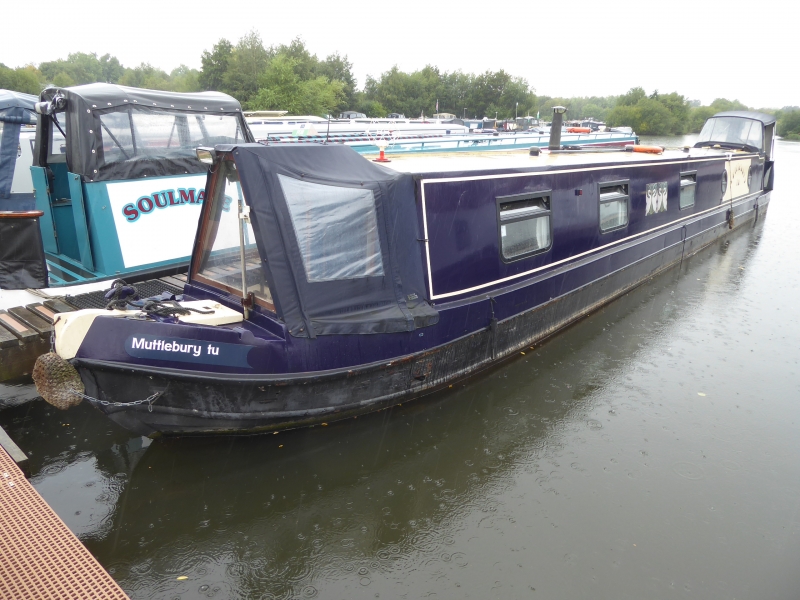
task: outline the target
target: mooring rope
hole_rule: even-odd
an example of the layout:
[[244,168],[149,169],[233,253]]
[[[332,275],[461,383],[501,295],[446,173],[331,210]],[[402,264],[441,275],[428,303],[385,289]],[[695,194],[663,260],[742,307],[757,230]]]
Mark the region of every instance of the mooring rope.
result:
[[135,306],[129,301],[134,300],[138,300],[138,290],[132,285],[127,284],[124,279],[117,279],[112,284],[110,289],[105,294],[105,298],[109,301],[106,305],[106,309],[111,310],[127,310],[128,305]]
[[138,310],[143,314],[148,316],[165,318],[189,315],[193,312],[201,314],[212,314],[216,311],[211,309],[205,310],[181,306],[176,300],[154,300],[150,299],[140,300],[136,287],[126,283],[122,278],[113,282],[111,288],[106,292],[105,297],[108,301],[106,308],[110,310],[129,310],[129,307]]

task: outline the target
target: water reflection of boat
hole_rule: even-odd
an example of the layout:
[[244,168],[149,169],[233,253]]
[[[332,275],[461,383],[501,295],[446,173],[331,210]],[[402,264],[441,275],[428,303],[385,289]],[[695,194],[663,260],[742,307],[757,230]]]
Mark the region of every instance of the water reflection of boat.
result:
[[[294,597],[310,584],[322,588],[320,597],[335,596],[331,589],[343,580],[357,583],[364,567],[383,596],[399,573],[427,583],[441,575],[439,568],[461,571],[460,564],[429,565],[445,554],[468,560],[473,567],[498,558],[465,542],[488,517],[502,520],[505,533],[516,527],[509,517],[551,530],[548,519],[579,515],[578,521],[594,519],[602,503],[593,493],[581,493],[582,501],[563,497],[576,489],[569,475],[549,476],[559,465],[589,487],[604,485],[627,498],[624,473],[613,487],[600,467],[588,462],[586,440],[598,442],[610,432],[591,416],[606,414],[609,397],[619,401],[614,383],[623,368],[647,363],[668,336],[692,318],[682,307],[696,305],[697,296],[707,291],[706,277],[715,273],[736,280],[751,250],[752,230],[734,233],[730,247],[685,261],[682,277],[677,270],[631,293],[520,361],[421,403],[333,425],[271,435],[220,439],[163,439],[153,442],[130,476],[112,514],[86,544],[104,565],[113,565],[115,578],[135,597],[149,598],[182,585],[163,573],[189,573],[194,590],[202,585],[230,585],[230,597]],[[581,466],[604,483],[586,481],[569,465],[577,454]],[[634,402],[642,411],[655,400],[658,390],[647,390]],[[558,531],[579,546],[585,541],[577,524],[569,532]],[[541,503],[549,496],[564,512],[547,515]],[[96,435],[88,443],[102,448],[105,437]],[[726,259],[733,258],[734,269],[719,269]],[[235,555],[236,570],[225,570]],[[86,424],[90,428],[103,426],[97,421]]]
[[[756,113],[720,115],[710,120],[695,149],[660,154],[563,152],[554,138],[550,155],[485,155],[397,160],[391,169],[374,165],[346,148],[315,145],[305,147],[223,146],[205,152],[214,165],[207,188],[213,191],[200,221],[186,293],[231,316],[225,325],[205,326],[169,317],[152,320],[79,312],[66,315],[57,326],[56,350],[79,369],[87,394],[105,402],[140,402],[134,405],[103,405],[102,409],[119,424],[144,434],[267,429],[316,423],[383,408],[436,389],[516,353],[675,264],[767,209],[772,185],[773,117]],[[239,247],[231,251],[229,240],[239,235]]]

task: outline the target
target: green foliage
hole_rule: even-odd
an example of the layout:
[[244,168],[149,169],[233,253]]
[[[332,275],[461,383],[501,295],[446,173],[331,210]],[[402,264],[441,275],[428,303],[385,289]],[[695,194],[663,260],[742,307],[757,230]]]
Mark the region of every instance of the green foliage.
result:
[[640,135],[676,135],[699,132],[707,119],[718,112],[729,110],[749,110],[746,106],[736,100],[717,99],[709,106],[702,106],[696,101],[691,101],[676,92],[661,94],[656,90],[648,97],[642,88],[636,87],[619,97],[615,106],[607,113],[606,122],[611,126],[630,126]]
[[132,69],[125,69],[125,73],[120,79],[118,83],[126,86],[157,90],[172,90],[169,75],[165,72],[147,63],[143,63]]
[[70,87],[76,85],[75,81],[64,71],[61,71],[57,73],[52,82],[54,86],[61,87]]
[[259,79],[266,70],[270,57],[262,42],[260,35],[256,31],[252,31],[242,37],[233,49],[227,65],[227,69],[223,78],[223,83],[219,90],[234,96],[244,105],[259,92]]
[[420,70],[410,73],[401,72],[396,66],[381,75],[380,79],[368,78],[364,90],[365,100],[378,102],[390,112],[402,113],[410,117],[434,113],[439,101],[439,112],[448,112],[462,116],[483,118],[483,116],[507,118],[525,114],[535,105],[535,95],[526,80],[511,75],[502,70],[495,72],[488,71],[478,75],[460,72],[442,73],[436,67],[429,65]]
[[535,108],[531,110],[531,115],[535,115],[539,111],[541,119],[549,119],[552,115],[552,110],[554,106],[565,106],[568,108],[567,119],[578,119],[593,118],[600,121],[606,121],[609,112],[616,105],[618,97],[614,96],[604,97],[551,98],[546,96],[538,97],[538,102]]
[[201,58],[202,67],[197,80],[201,89],[213,89],[225,92],[237,98],[245,108],[252,110],[286,110],[294,114],[325,114],[352,107],[356,101],[356,80],[352,73],[352,65],[346,57],[335,53],[322,60],[308,50],[300,38],[296,38],[287,44],[265,48],[258,32],[250,31],[234,45],[222,38],[210,51],[204,51]]
[[184,93],[197,92],[202,90],[199,80],[200,73],[198,70],[189,68],[185,65],[181,65],[169,73],[169,90]]
[[688,126],[687,129],[690,132],[699,132],[702,128],[706,120],[714,115],[717,111],[709,106],[697,106],[690,109]]
[[737,100],[732,101],[722,98],[717,98],[711,103],[710,107],[716,112],[743,110],[750,110],[747,106]]
[[627,93],[619,97],[617,104],[621,106],[635,106],[640,101],[646,98],[646,94],[643,88],[639,87],[635,87],[630,89]]
[[0,62],[0,89],[6,89],[29,94],[38,95],[42,89],[41,80],[41,74],[36,68],[31,65],[14,69],[8,68]]
[[[335,108],[338,110],[345,110],[356,105],[357,83],[352,71],[352,63],[348,60],[347,56],[340,56],[338,53],[334,53],[318,64],[317,70],[317,74],[325,77],[332,81],[339,81],[343,83],[343,98],[341,103]],[[367,111],[361,111],[370,116]]]
[[656,99],[650,98],[646,98],[639,101],[633,108],[636,112],[638,119],[638,123],[635,127],[636,132],[643,135],[674,134],[680,133],[683,124],[679,123],[664,104]]
[[124,85],[153,89],[187,92],[200,90],[199,71],[181,65],[169,74],[151,65],[144,63],[134,68],[124,68],[117,58],[107,54],[98,57],[97,53],[71,53],[65,58],[41,63],[38,69],[32,66],[23,67],[13,70],[0,65],[0,87],[38,95],[45,86],[68,87],[98,82],[118,83]]
[[259,90],[245,106],[251,110],[288,110],[291,114],[302,115],[324,114],[332,112],[334,108],[340,104],[344,95],[344,83],[336,80],[332,81],[323,76],[303,79],[302,74],[309,74],[302,56],[292,55],[285,53],[274,57],[258,82]]
[[778,112],[777,133],[785,139],[796,141],[800,141],[800,110],[796,106],[789,109],[784,109]]
[[364,113],[367,117],[374,118],[381,118],[386,117],[389,113],[380,102],[372,100],[367,100],[362,98],[353,106],[356,106],[356,111]]
[[640,135],[671,135],[684,133],[687,126],[689,108],[688,103],[684,97],[675,93],[659,95],[657,89],[649,98],[641,87],[636,87],[619,97],[615,107],[607,114],[607,122],[609,126],[630,126]]
[[635,106],[619,104],[608,113],[606,120],[607,125],[611,127],[627,126],[634,128],[634,130],[638,132],[637,126],[640,119],[638,111]]
[[387,72],[383,73],[380,80],[371,80],[369,90],[365,92],[366,100],[375,101],[395,112],[402,113],[410,117],[416,117],[423,113],[434,114],[439,83],[439,73],[435,68],[428,66],[421,70],[411,73],[402,72],[395,66]]
[[61,85],[55,81],[73,82],[67,85],[78,85],[99,82],[117,83],[125,73],[125,69],[121,65],[118,59],[108,54],[98,57],[96,53],[70,53],[66,59],[60,59],[53,61],[40,63],[39,69],[46,81],[55,85]]
[[213,47],[211,52],[204,50],[201,56],[202,69],[199,75],[199,84],[203,90],[212,90],[221,91],[224,86],[224,80],[233,51],[233,45],[227,40],[223,38],[218,41]]
[[[749,109],[739,101],[717,98],[708,107],[675,92],[664,94],[655,89],[650,95],[641,87],[634,87],[619,96],[569,98],[538,96],[527,80],[507,73],[503,69],[476,74],[460,71],[442,72],[433,64],[412,72],[401,71],[396,65],[376,78],[368,75],[362,90],[358,90],[352,64],[346,55],[332,54],[322,60],[309,51],[302,39],[296,38],[289,43],[266,47],[258,33],[253,29],[235,43],[223,38],[202,54],[200,71],[181,65],[168,73],[145,62],[134,68],[123,67],[117,58],[108,54],[72,53],[63,59],[12,69],[0,64],[0,87],[35,94],[47,85],[66,87],[101,81],[151,89],[191,92],[202,90],[216,90],[230,94],[251,110],[286,110],[293,114],[334,115],[346,109],[357,110],[372,118],[395,112],[411,117],[434,114],[438,103],[439,111],[472,118],[495,117],[502,119],[538,114],[545,120],[552,118],[552,108],[559,105],[568,107],[567,119],[593,118],[614,126],[629,126],[642,135],[675,135],[699,131],[707,119],[717,112]],[[789,139],[800,139],[800,107],[786,107],[776,112],[779,134]]]

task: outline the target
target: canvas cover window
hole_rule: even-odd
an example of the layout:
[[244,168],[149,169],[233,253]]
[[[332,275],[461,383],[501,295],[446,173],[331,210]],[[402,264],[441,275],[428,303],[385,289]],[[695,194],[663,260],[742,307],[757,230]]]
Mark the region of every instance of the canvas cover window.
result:
[[763,148],[763,126],[759,121],[738,117],[716,117],[707,120],[698,138],[698,142],[713,142],[737,144],[744,144],[754,147],[759,150]]
[[344,187],[325,185],[303,181],[279,174],[278,178],[287,204],[302,259],[307,281],[316,282],[383,276],[384,270],[379,238],[374,195],[370,189]]
[[241,142],[243,138],[237,117],[232,115],[217,115],[158,110],[142,107],[127,107],[100,115],[104,165],[140,158],[163,158],[194,157],[195,148],[201,145],[212,146],[217,144]]

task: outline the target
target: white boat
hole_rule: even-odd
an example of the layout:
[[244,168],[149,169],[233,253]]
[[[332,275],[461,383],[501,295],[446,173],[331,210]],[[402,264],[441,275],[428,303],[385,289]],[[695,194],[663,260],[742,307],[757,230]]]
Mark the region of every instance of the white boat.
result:
[[455,135],[468,133],[468,128],[460,125],[434,120],[389,119],[387,118],[329,119],[313,116],[292,116],[276,117],[246,116],[246,121],[255,138],[259,141],[268,142],[278,139],[320,136],[324,138],[343,136],[368,136],[389,138],[393,136],[428,135]]

